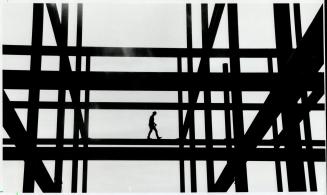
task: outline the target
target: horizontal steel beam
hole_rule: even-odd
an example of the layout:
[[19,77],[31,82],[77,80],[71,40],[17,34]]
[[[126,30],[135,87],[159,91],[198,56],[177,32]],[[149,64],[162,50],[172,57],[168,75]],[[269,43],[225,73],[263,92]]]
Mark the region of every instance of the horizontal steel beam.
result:
[[[86,141],[88,145],[149,145],[147,146],[156,145],[179,146],[180,144],[187,145],[192,144],[198,146],[203,146],[208,144],[209,141],[213,146],[218,146],[235,145],[236,143],[234,139],[228,141],[225,139],[217,139],[210,141],[203,139],[190,140],[186,139],[187,140],[171,139],[159,139],[161,140],[151,139],[150,140],[146,139],[99,139],[91,138]],[[85,143],[85,141],[81,139],[77,140],[76,142],[72,139],[66,139],[62,140],[62,142],[56,139],[47,138],[36,139],[35,143],[38,145],[55,145],[59,143],[66,145],[71,145],[75,143],[81,145]],[[276,145],[281,146],[285,145],[287,141],[281,139],[279,140],[263,140],[258,143],[258,146],[274,146]],[[301,143],[302,146],[306,146],[309,145],[314,147],[319,146],[325,146],[325,140],[314,140],[310,141],[302,140]],[[13,145],[15,142],[11,139],[4,138],[3,141],[3,145]]]
[[[31,88],[46,89],[72,89],[81,90],[85,89],[94,90],[145,90],[166,91],[189,90],[215,90],[219,91],[237,89],[245,91],[268,91],[286,84],[281,81],[285,80],[278,74],[256,73],[243,73],[237,76],[237,82],[235,82],[235,75],[220,73],[198,74],[200,73],[147,73],[141,72],[137,73],[127,72],[68,72],[46,71],[35,73],[27,71],[3,70],[3,89],[27,89]],[[296,89],[313,91],[323,89],[324,85],[324,73],[319,73],[308,75],[301,73],[305,76],[305,80],[299,80],[296,84],[292,85]]]
[[3,160],[24,160],[29,159],[52,160],[56,160],[60,159],[65,160],[142,160],[220,160],[224,161],[229,160],[265,161],[274,161],[278,160],[282,161],[286,160],[317,161],[321,162],[325,160],[325,149],[317,149],[309,150],[303,149],[296,152],[288,152],[287,149],[261,148],[252,149],[245,152],[239,152],[235,149],[219,148],[208,149],[206,148],[180,148],[138,147],[90,147],[86,148],[82,147],[77,148],[67,147],[62,148],[50,147],[40,147],[30,150],[18,149],[14,147],[3,147]]
[[[38,102],[35,106],[41,109],[58,109],[58,107],[63,107],[67,109],[73,109],[77,107],[81,109],[89,108],[90,109],[110,109],[145,110],[149,109],[166,110],[176,110],[181,109],[185,110],[189,109],[198,110],[203,110],[207,108],[213,110],[233,110],[236,106],[232,104],[218,103],[172,103],[150,102],[96,102],[92,102],[84,103],[86,102],[81,102],[77,104],[71,102],[67,102],[60,104],[57,102],[44,101],[46,102]],[[263,103],[244,103],[236,108],[244,110],[261,110],[259,109],[273,110],[277,108],[273,105],[266,105]],[[297,104],[297,108],[300,110],[324,110],[324,104],[317,103],[312,105],[304,104]],[[30,103],[26,101],[11,101],[12,106],[15,108],[28,108],[30,105]]]
[[[237,50],[223,49],[208,49],[204,50],[200,48],[195,48],[191,49],[185,48],[163,48],[121,47],[86,47],[78,48],[80,47],[69,46],[64,48],[56,46],[42,46],[40,50],[40,55],[58,56],[63,55],[74,56],[78,54],[84,56],[104,56],[127,57],[205,57],[203,56],[212,57],[228,57],[233,55],[237,55],[240,57],[254,57],[252,58],[277,57],[277,49],[241,49]],[[3,45],[3,54],[8,55],[31,55],[32,51],[31,46],[25,45]]]

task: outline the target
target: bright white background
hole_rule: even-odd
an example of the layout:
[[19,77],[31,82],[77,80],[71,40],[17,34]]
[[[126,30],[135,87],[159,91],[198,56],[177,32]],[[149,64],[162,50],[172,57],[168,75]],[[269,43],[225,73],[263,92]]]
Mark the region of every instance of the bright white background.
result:
[[[165,4],[129,4],[100,4],[88,3],[84,6],[83,27],[83,46],[146,47],[168,47],[186,48],[186,33],[185,4],[179,3]],[[129,161],[89,161],[88,192],[179,192],[179,162]],[[148,130],[147,123],[152,110],[137,110],[133,111],[121,110],[90,110],[90,138],[145,138]],[[242,3],[238,5],[239,15],[240,48],[275,48],[273,15],[272,2],[266,3]],[[3,44],[29,45],[31,41],[32,17],[32,4],[12,3],[3,3],[1,11],[2,23],[1,22]],[[121,58],[93,57],[91,63],[91,71],[132,71],[155,72],[176,72],[176,58]],[[109,92],[91,91],[91,101],[134,101],[177,102],[177,92]],[[277,191],[273,162],[247,162],[249,190],[258,192],[267,191]],[[13,192],[22,190],[23,162],[3,161],[3,168],[0,172],[2,176],[4,190]],[[156,119],[160,135],[167,139],[177,138],[178,134],[177,111],[159,111]],[[40,110],[39,138],[54,138],[56,126],[56,110]],[[200,4],[192,4],[193,30],[193,46],[201,49],[201,15]],[[324,117],[324,112],[311,112],[313,139],[326,139]],[[213,48],[228,48],[227,10],[225,8]],[[242,58],[241,63],[241,72],[267,72],[266,59],[250,59]],[[320,5],[316,3],[306,3],[301,5],[302,32],[306,31]],[[30,57],[2,56],[4,69],[19,69],[28,70]],[[69,4],[69,28],[68,43],[71,47],[76,45],[76,24],[77,8],[76,4]],[[213,111],[213,134],[216,139],[224,139],[224,113],[219,111]],[[56,45],[49,17],[45,8],[44,33],[43,45]],[[197,162],[197,168],[198,192],[206,192],[205,162]],[[261,92],[243,92],[243,102],[263,102],[268,93]],[[42,70],[58,70],[59,57],[42,57]],[[63,188],[65,192],[69,192],[71,179],[71,161],[65,161],[64,166]],[[65,138],[72,138],[73,126],[73,110],[67,110],[65,116]],[[318,189],[325,189],[325,163],[316,163]],[[204,138],[204,120],[202,111],[196,111],[196,138]],[[11,100],[27,100],[28,91],[5,90]],[[229,60],[222,58],[211,59],[211,71],[216,72],[222,72],[221,64]],[[58,91],[45,91],[41,92],[41,101],[56,101]],[[244,111],[245,128],[246,130],[257,113],[253,111]],[[217,178],[227,162],[215,162],[215,177]],[[25,127],[27,110],[17,109],[18,114]],[[222,93],[216,92],[212,94],[212,102],[222,102]],[[287,190],[286,164],[282,164],[283,178],[283,187]],[[45,164],[53,177],[54,162],[44,161]],[[194,58],[194,64],[195,70],[199,63],[199,58]],[[212,13],[213,4],[209,4],[209,19]],[[186,180],[186,190],[190,190],[190,181]],[[74,57],[69,57],[73,67],[75,62]],[[77,185],[81,192],[81,179]],[[187,60],[183,59],[184,72]],[[265,138],[271,138],[271,131]],[[66,95],[67,101],[70,101],[70,96]],[[203,101],[202,94],[198,102]],[[186,170],[190,165],[186,162]],[[186,171],[186,179],[190,173]],[[294,43],[294,28],[292,26]],[[235,190],[233,185],[230,190]],[[2,136],[7,137],[6,132]],[[36,184],[36,192],[39,190]]]

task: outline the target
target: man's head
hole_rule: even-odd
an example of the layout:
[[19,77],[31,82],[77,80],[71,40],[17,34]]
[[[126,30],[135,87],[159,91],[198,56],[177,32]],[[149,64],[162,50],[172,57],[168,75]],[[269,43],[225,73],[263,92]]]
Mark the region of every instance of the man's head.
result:
[[152,115],[156,115],[157,113],[155,110]]

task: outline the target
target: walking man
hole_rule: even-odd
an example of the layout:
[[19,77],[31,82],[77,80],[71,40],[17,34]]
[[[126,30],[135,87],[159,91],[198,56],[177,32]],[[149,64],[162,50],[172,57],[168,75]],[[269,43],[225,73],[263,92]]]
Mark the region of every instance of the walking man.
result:
[[147,139],[150,139],[150,137],[152,130],[154,130],[156,134],[157,139],[161,139],[161,137],[159,137],[158,132],[156,128],[157,125],[154,121],[154,117],[157,113],[155,110],[150,117],[149,120],[149,127],[150,129],[148,134]]

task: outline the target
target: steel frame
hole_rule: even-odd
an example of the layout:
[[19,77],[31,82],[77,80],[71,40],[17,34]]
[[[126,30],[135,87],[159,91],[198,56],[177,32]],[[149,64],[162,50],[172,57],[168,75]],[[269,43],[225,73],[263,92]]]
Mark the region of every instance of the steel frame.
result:
[[[271,161],[275,163],[278,192],[283,190],[281,172],[281,160],[286,162],[289,191],[317,191],[317,186],[314,162],[325,162],[325,140],[312,140],[309,111],[324,110],[324,105],[317,102],[324,94],[324,74],[317,71],[324,65],[323,38],[323,11],[321,7],[306,32],[302,37],[300,8],[299,4],[294,4],[294,13],[297,47],[293,50],[290,23],[290,4],[274,4],[274,11],[276,42],[276,49],[239,49],[238,20],[237,4],[215,4],[213,13],[209,22],[207,4],[201,4],[202,38],[202,48],[192,48],[192,4],[186,4],[187,48],[130,48],[108,47],[82,47],[83,4],[78,5],[76,46],[67,46],[68,28],[68,4],[62,4],[61,19],[56,4],[41,4],[35,3],[33,9],[32,45],[3,45],[3,55],[31,55],[31,67],[29,71],[3,70],[3,89],[29,89],[28,101],[11,101],[3,90],[3,127],[11,139],[3,139],[3,160],[21,160],[25,161],[23,192],[34,192],[35,181],[43,192],[62,192],[62,182],[63,160],[72,160],[72,181],[71,192],[77,192],[78,160],[83,160],[82,177],[82,192],[87,192],[87,180],[88,160],[169,160],[180,161],[180,192],[185,192],[185,161],[190,161],[190,170],[191,192],[197,192],[196,161],[206,161],[208,192],[226,192],[234,182],[237,192],[248,192],[246,161]],[[93,139],[88,137],[89,109],[148,109],[177,110],[179,118],[179,140],[105,139]],[[91,72],[90,68],[93,56],[146,57],[167,57],[176,58],[178,71],[174,73],[109,73]],[[90,90],[125,90],[178,91],[178,103],[90,102],[89,96]],[[37,139],[39,109],[44,108],[58,110],[56,139]],[[267,58],[268,73],[243,73],[240,69],[240,57]],[[215,49],[213,46],[223,11],[228,11],[229,49]],[[225,114],[226,139],[220,140],[213,139],[212,130],[212,110],[222,110]],[[45,7],[48,10],[57,46],[42,46],[44,11]],[[242,103],[242,93],[244,91],[270,91],[264,103]],[[60,71],[41,71],[41,56],[60,56]],[[205,115],[205,139],[195,139],[195,110],[203,110]],[[64,138],[65,109],[74,109],[74,139]],[[211,57],[229,57],[230,64],[223,64],[223,73],[210,73],[209,62]],[[39,102],[40,89],[58,89],[58,102]],[[259,110],[249,129],[244,130],[243,110]],[[27,129],[24,128],[14,108],[28,108]],[[41,160],[55,160],[55,175],[53,181]],[[226,161],[227,163],[217,180],[214,177],[214,161]],[[212,90],[224,92],[224,103],[211,103],[211,94]],[[306,183],[304,171],[304,162],[308,163],[310,189],[306,189]],[[199,70],[193,70],[193,57],[201,57]],[[277,117],[282,114],[283,131],[277,132]],[[72,70],[68,56],[76,56],[76,72]],[[301,140],[299,124],[303,120],[306,140]],[[274,140],[262,140],[271,126]],[[182,57],[187,59],[188,72],[182,72]],[[272,58],[278,58],[278,72],[273,71]],[[86,56],[86,71],[81,70],[81,57]],[[204,91],[204,103],[197,103],[200,91]],[[182,91],[187,91],[189,102],[183,102]],[[66,90],[71,94],[72,102],[65,102]],[[80,102],[80,91],[85,89],[85,102]],[[172,146],[171,148],[155,147],[155,145]],[[313,91],[308,97],[306,91]],[[183,119],[183,111],[187,111]],[[116,83],[111,86],[106,83]],[[126,145],[122,148],[116,145]],[[128,78],[131,82],[124,82]],[[108,147],[104,145],[115,145]]]

